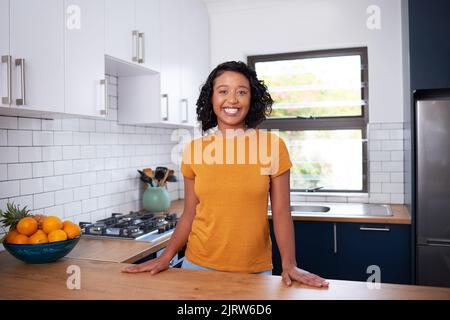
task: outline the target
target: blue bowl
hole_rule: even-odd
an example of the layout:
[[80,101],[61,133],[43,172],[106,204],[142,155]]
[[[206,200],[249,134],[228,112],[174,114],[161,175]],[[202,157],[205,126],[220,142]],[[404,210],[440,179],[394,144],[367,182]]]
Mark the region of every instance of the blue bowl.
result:
[[41,244],[11,244],[4,242],[3,245],[6,250],[18,259],[23,261],[27,263],[38,264],[46,263],[55,261],[63,257],[69,253],[75,246],[78,242],[81,236],[71,239],[63,241]]

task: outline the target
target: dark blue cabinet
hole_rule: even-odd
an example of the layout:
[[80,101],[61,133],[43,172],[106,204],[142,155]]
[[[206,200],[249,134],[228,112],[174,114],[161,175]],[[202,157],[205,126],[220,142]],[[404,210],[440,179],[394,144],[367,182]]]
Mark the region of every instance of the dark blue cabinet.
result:
[[409,0],[409,32],[411,89],[433,89],[450,88],[450,20],[448,16],[450,11],[450,1],[446,0],[435,0],[431,1],[417,0]]
[[[388,283],[411,283],[410,248],[410,225],[384,225],[372,224],[325,222],[294,221],[295,231],[296,253],[297,263],[299,267],[328,279],[350,280],[357,281],[366,281],[373,271],[368,272],[368,266],[379,266],[381,282]],[[271,224],[271,232],[273,248],[273,261],[274,267],[273,274],[280,275],[282,270],[280,256]]]
[[337,235],[338,267],[339,279],[345,280],[366,281],[369,276],[373,274],[374,270],[379,270],[380,279],[382,283],[397,283],[406,284],[411,283],[410,240],[410,225],[390,225],[347,223],[338,223]]

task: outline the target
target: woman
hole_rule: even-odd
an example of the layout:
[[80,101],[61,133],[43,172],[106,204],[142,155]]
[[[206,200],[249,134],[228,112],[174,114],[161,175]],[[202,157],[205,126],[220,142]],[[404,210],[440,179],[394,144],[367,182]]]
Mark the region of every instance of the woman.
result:
[[[272,274],[271,245],[267,215],[268,196],[270,192],[274,230],[282,261],[282,279],[288,287],[294,281],[316,287],[328,287],[328,282],[318,276],[298,268],[296,262],[293,224],[290,214],[290,185],[289,178],[291,163],[287,149],[282,139],[271,133],[265,133],[254,128],[270,114],[273,101],[264,84],[257,79],[256,73],[241,62],[230,61],[220,64],[210,74],[197,102],[197,113],[204,132],[217,126],[217,130],[213,133],[191,142],[185,149],[181,166],[185,187],[184,210],[176,229],[165,251],[160,257],[141,264],[124,268],[122,272],[150,272],[154,274],[167,269],[173,256],[187,243],[186,255],[182,267],[192,269],[268,274]],[[248,159],[255,159],[255,150],[259,150],[259,156],[263,149],[268,151],[270,163],[259,160],[252,162]],[[250,140],[256,143],[257,149],[250,149]]]

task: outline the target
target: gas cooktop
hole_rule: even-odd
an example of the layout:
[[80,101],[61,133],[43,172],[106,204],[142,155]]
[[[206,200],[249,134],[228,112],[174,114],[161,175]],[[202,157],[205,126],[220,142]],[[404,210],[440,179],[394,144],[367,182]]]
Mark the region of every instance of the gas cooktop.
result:
[[82,234],[87,236],[107,238],[114,238],[147,241],[153,241],[158,240],[164,237],[169,237],[173,232],[178,221],[178,217],[176,213],[153,213],[145,210],[139,211],[132,211],[128,214],[116,213],[112,213],[111,217],[97,221],[93,223],[89,222],[80,222],[79,224],[82,230]]

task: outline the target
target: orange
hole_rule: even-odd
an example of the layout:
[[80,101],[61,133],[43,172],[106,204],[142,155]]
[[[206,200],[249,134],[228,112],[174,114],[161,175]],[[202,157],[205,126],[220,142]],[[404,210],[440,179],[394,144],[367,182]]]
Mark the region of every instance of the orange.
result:
[[63,222],[63,229],[67,227],[69,225],[75,224],[74,223],[68,220],[67,220]]
[[32,244],[48,243],[48,239],[47,235],[44,231],[40,230],[37,231],[37,232],[32,235],[29,239],[29,243]]
[[9,231],[5,239],[6,242],[9,243],[13,243],[13,239],[18,235],[19,235],[19,232],[17,230],[13,229]]
[[49,216],[44,219],[42,224],[42,228],[45,233],[49,234],[53,231],[62,229],[63,228],[63,224],[59,218],[55,216]]
[[80,235],[81,234],[81,230],[79,226],[73,223],[69,223],[71,224],[66,224],[66,225],[63,230],[67,235],[68,237],[68,239],[72,239]]
[[67,240],[67,234],[62,230],[53,230],[55,231],[51,231],[48,235],[48,238],[49,242],[55,242]]
[[15,236],[10,243],[15,244],[29,244],[29,239],[26,235],[20,234],[19,234]]
[[31,217],[26,217],[21,219],[18,223],[16,227],[18,232],[24,235],[29,236],[33,234],[37,231],[38,227],[38,224],[36,220]]

